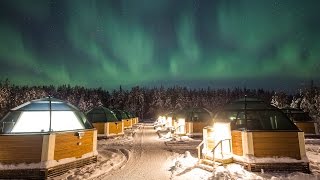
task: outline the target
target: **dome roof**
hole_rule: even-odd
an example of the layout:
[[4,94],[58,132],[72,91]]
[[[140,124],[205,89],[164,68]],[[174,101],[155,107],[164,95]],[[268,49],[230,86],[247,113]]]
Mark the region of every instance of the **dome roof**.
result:
[[308,112],[304,112],[302,109],[292,108],[283,108],[285,109],[281,109],[292,121],[297,122],[313,122],[313,120],[310,116]]
[[134,115],[131,113],[127,111],[124,111],[126,114],[128,118],[134,118]]
[[291,120],[279,109],[258,99],[247,98],[245,99],[240,99],[232,102],[226,105],[219,110],[216,114],[214,118],[214,122],[231,122],[231,129],[236,130],[265,130],[270,131],[283,130],[300,131]]
[[128,119],[129,118],[125,112],[121,110],[116,110],[118,109],[112,111],[116,114],[116,117],[120,120],[124,119]]
[[204,108],[198,107],[195,107],[191,108],[187,108],[180,110],[178,110],[173,113],[175,115],[173,115],[176,119],[183,118],[187,121],[196,122],[194,121],[200,122],[204,122],[211,121],[212,119],[212,115],[210,111]]
[[114,112],[107,108],[100,106],[101,107],[96,107],[90,110],[86,113],[88,119],[91,123],[102,122],[113,122],[118,121],[118,120]]
[[54,98],[47,97],[47,98],[38,99],[27,102],[23,104],[12,109],[12,111],[50,111],[48,110],[55,111],[78,111],[80,110],[76,107],[67,102]]
[[52,131],[65,131],[83,129],[90,129],[93,127],[90,123],[79,109],[67,102],[55,98],[47,97],[49,98],[44,98],[30,101],[14,108],[0,121],[0,133],[40,133]]
[[241,110],[239,109],[245,110],[243,109],[252,110],[259,110],[274,109],[278,109],[270,104],[268,104],[263,101],[259,99],[253,98],[242,98],[231,102],[223,107],[224,110],[232,110],[236,109]]

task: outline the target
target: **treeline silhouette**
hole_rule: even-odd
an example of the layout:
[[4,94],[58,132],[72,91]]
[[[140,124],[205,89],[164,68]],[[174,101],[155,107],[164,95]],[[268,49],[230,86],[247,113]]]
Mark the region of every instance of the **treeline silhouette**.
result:
[[158,87],[149,88],[136,86],[129,90],[125,90],[121,88],[108,91],[101,88],[87,88],[79,86],[62,85],[56,87],[52,85],[48,86],[21,86],[13,84],[8,79],[0,82],[0,119],[11,109],[28,101],[49,96],[64,100],[78,107],[81,111],[85,112],[89,110],[93,107],[101,105],[113,109],[121,109],[132,112],[141,118],[149,118],[156,117],[158,114],[188,107],[204,107],[213,112],[226,103],[239,98],[244,97],[245,93],[249,97],[257,97],[278,107],[292,106],[302,108],[303,110],[311,112],[314,116],[319,116],[320,106],[320,97],[319,88],[315,87],[301,89],[299,94],[293,95],[289,95],[284,92],[278,92],[261,89],[246,89],[242,88],[224,89],[205,88],[193,89],[189,89],[185,87],[175,86],[170,88]]

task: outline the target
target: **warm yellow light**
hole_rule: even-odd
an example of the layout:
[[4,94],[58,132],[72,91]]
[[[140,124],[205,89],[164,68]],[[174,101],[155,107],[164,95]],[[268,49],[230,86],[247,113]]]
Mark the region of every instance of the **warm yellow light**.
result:
[[[31,111],[27,112],[22,112],[20,116],[12,130],[12,132],[47,132],[49,131],[50,121],[50,112],[48,111]],[[62,131],[67,130],[84,129],[84,127],[75,114],[71,111],[52,111],[51,116],[51,127],[52,131]]]
[[177,121],[177,133],[183,134],[184,132],[185,134],[185,119],[183,118],[179,118]]
[[173,126],[172,121],[172,117],[167,117],[166,122],[167,126],[172,127]]
[[[220,141],[222,141],[221,143],[216,149],[215,152],[215,154],[228,153],[230,153],[230,148],[231,144],[230,144],[228,139],[231,139],[231,132],[230,123],[222,122],[217,122],[213,124],[214,132],[214,144],[217,145]],[[224,141],[221,140],[226,140]],[[222,144],[222,148],[221,147]],[[220,150],[222,149],[222,151]]]

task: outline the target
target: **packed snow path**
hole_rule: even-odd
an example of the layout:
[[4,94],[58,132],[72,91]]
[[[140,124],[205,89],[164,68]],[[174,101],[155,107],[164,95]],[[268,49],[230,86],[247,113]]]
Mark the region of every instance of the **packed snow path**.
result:
[[227,165],[226,167],[220,166],[213,172],[204,170],[197,165],[196,151],[196,147],[201,141],[201,139],[193,139],[185,137],[177,138],[168,138],[168,131],[154,131],[152,124],[143,123],[139,123],[131,129],[127,129],[124,136],[108,139],[103,139],[98,141],[98,162],[84,167],[71,170],[65,174],[55,178],[55,180],[65,179],[66,180],[86,179],[91,180],[104,180],[108,179],[117,180],[121,180],[125,179],[132,180],[184,180],[230,179],[273,179],[277,180],[288,179],[306,179],[315,180],[320,179],[319,173],[320,165],[319,155],[320,151],[320,140],[306,140],[306,148],[308,157],[310,161],[310,166],[313,174],[306,174],[298,172],[282,172],[274,173],[270,172],[260,173],[256,173],[245,171],[240,165],[234,164]]
[[116,171],[112,171],[107,174],[101,179],[116,180],[126,179],[135,180],[143,180],[141,179],[150,180],[167,180],[171,178],[171,173],[166,165],[166,161],[173,155],[173,152],[166,150],[166,146],[163,141],[159,141],[159,138],[155,131],[151,125],[143,124],[140,131],[137,131],[134,137],[133,144],[128,161],[123,167]]

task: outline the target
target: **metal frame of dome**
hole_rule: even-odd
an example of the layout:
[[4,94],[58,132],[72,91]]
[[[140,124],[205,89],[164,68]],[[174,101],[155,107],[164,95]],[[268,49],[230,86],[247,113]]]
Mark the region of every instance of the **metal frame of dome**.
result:
[[[280,109],[286,114],[287,114],[290,119],[294,122],[309,122],[314,121],[309,115],[309,113],[305,112],[301,109],[293,108],[282,108],[284,109]],[[301,118],[298,120],[293,117],[290,117],[295,114],[301,114],[305,116],[305,118],[304,116],[301,120]]]
[[[208,126],[203,129],[203,140],[197,148],[198,150],[198,158],[207,161],[218,161],[223,163],[234,162],[243,164],[245,169],[252,171],[269,170],[289,170],[309,172],[309,162],[306,156],[304,138],[304,132],[300,131],[286,115],[281,110],[262,101],[257,99],[250,98],[244,97],[246,98],[234,101],[224,106],[215,114],[213,126]],[[275,114],[269,114],[259,118],[265,118],[266,121],[275,122],[285,121],[288,126],[280,125],[275,129],[266,129],[248,128],[248,120],[254,120],[249,118],[250,112],[261,112],[264,111],[268,113],[273,112],[278,112]],[[237,121],[238,114],[234,117],[231,112],[242,112],[242,117],[245,122],[245,126],[242,128],[232,128],[232,123]],[[272,160],[269,161],[269,157],[279,159],[279,162]],[[280,118],[284,116],[284,120]]]
[[298,128],[304,132],[306,137],[311,136],[311,137],[315,135],[319,137],[319,133],[318,126],[317,122],[310,117],[309,113],[305,112],[301,109],[293,108],[287,108],[289,107],[281,109],[290,119]]
[[98,134],[100,135],[99,138],[116,136],[123,135],[124,135],[124,124],[122,120],[117,118],[115,113],[106,107],[100,106],[98,107],[93,108],[86,113],[87,117],[89,120],[97,130]]
[[[6,118],[11,114],[15,114],[19,117],[24,116],[23,119],[14,119],[23,122],[23,127],[32,132],[23,132],[13,133],[10,132],[0,133],[0,142],[5,142],[5,145],[1,145],[0,152],[0,163],[5,167],[0,169],[0,179],[6,179],[10,178],[19,179],[45,179],[54,177],[76,167],[81,167],[93,163],[97,161],[97,130],[93,128],[91,124],[79,110],[74,106],[64,101],[49,97],[27,102],[13,109],[7,114]],[[62,128],[74,127],[74,122],[85,124],[81,129],[69,129],[58,131],[54,131],[50,128],[45,132],[33,132],[34,131],[48,126],[53,122],[53,128],[55,128],[55,123],[62,125],[66,124],[65,120],[75,121],[70,124]],[[33,125],[40,122],[40,126],[29,128],[29,126],[25,127],[25,125]],[[30,122],[29,118],[31,119],[36,118],[36,121]],[[28,165],[32,162],[32,168]],[[30,112],[32,113],[21,114],[25,112]],[[36,115],[39,111],[40,114]],[[7,119],[3,119],[2,122]],[[50,120],[48,120],[51,115]]]
[[[241,123],[241,127],[237,128],[240,130],[254,130],[283,131],[300,131],[294,123],[288,118],[284,112],[277,108],[261,100],[253,98],[247,98],[245,97],[229,103],[224,106],[218,110],[214,117],[214,121],[221,120],[225,120],[229,119],[233,126],[236,122],[228,118],[222,116],[231,116],[230,114],[224,115],[222,113],[229,113],[233,112],[238,114],[234,117],[236,121],[243,120]],[[266,114],[261,114],[262,112],[273,113],[277,115],[280,119],[282,127],[278,129],[271,125],[272,128],[267,128],[267,124],[261,123],[264,122],[264,118],[260,117]],[[232,126],[232,130],[236,127]],[[241,114],[242,118],[239,117]]]
[[124,119],[128,119],[129,118],[125,112],[121,110],[117,109],[113,109],[115,110],[111,110],[116,114],[116,117],[120,120]]
[[125,111],[117,109],[113,110],[113,111],[116,115],[119,120],[123,122],[125,130],[127,128],[132,128],[133,124],[133,123],[132,119],[128,117]]
[[[115,113],[111,110],[105,107],[101,106],[93,108],[92,109],[86,112],[87,119],[92,123],[103,122],[109,122],[122,121],[117,118]],[[92,117],[95,113],[97,115],[101,114],[104,115],[103,117],[98,120],[97,119]]]
[[[10,110],[3,119],[0,120],[0,134],[4,134],[25,133],[40,133],[55,132],[62,131],[77,130],[81,130],[79,129],[68,129],[58,130],[56,131],[52,129],[52,126],[53,112],[62,112],[64,111],[73,112],[74,115],[80,123],[82,127],[81,129],[93,129],[93,127],[89,121],[88,121],[84,115],[78,108],[71,104],[62,100],[57,99],[49,96],[50,97],[33,100],[30,101],[22,104]],[[36,131],[33,132],[29,131],[24,132],[22,131],[16,132],[12,132],[13,129],[21,116],[22,112],[49,112],[48,116],[49,119],[48,130]],[[5,126],[5,123],[11,123],[11,125],[9,126]]]
[[[212,119],[212,113],[208,110],[205,108],[199,107],[195,107],[193,108],[189,108],[186,113],[187,113],[186,123],[187,122],[204,122],[211,121]],[[195,113],[202,114],[208,114],[210,118],[208,119],[205,118],[205,119],[200,118],[196,120],[194,119],[194,115]]]

